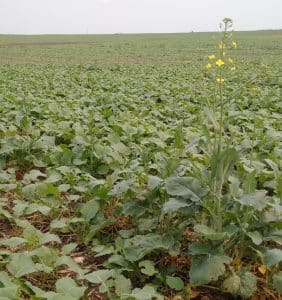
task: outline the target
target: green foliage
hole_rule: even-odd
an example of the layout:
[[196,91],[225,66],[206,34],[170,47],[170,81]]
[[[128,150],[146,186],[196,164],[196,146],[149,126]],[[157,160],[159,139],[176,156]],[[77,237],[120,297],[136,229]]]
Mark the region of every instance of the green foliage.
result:
[[228,292],[234,295],[238,295],[244,298],[248,298],[251,297],[256,290],[257,288],[257,278],[252,273],[248,272],[241,272],[237,274],[231,274],[223,283],[223,289]]
[[[235,33],[240,51],[230,49],[231,20],[225,18],[222,28],[226,54],[236,59],[236,72],[230,72],[223,51],[210,40],[210,33],[143,36],[119,35],[112,36],[40,37],[16,37],[0,36],[1,43],[55,41],[59,44],[45,45],[27,45],[0,46],[0,60],[10,62],[0,65],[0,99],[1,105],[0,128],[0,299],[84,299],[94,289],[109,299],[140,300],[163,299],[165,295],[185,294],[188,289],[201,291],[201,285],[209,286],[243,298],[251,297],[261,285],[251,271],[263,263],[266,272],[260,276],[267,287],[281,293],[281,259],[282,229],[281,120],[281,77],[278,61],[281,56],[281,32]],[[214,73],[203,70],[203,60],[213,53],[226,62],[220,70],[213,62]],[[78,41],[81,45],[59,45],[62,38]],[[225,80],[223,85],[215,81],[219,74]],[[72,276],[61,278],[64,273]]]
[[282,272],[280,272],[276,274],[273,277],[273,283],[274,287],[277,291],[277,292],[281,294],[282,292]]
[[193,258],[191,268],[189,274],[191,282],[191,283],[196,285],[207,284],[218,279],[218,277],[224,274],[225,270],[225,264],[230,264],[231,260],[230,258],[224,255],[208,255],[198,258]]

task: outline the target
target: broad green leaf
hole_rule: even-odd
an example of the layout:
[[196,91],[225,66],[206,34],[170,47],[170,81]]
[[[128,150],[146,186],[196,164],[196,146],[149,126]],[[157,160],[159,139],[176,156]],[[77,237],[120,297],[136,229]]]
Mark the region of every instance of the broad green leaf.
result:
[[145,214],[145,213],[148,208],[148,204],[144,201],[138,200],[134,200],[128,202],[123,205],[123,212],[125,215],[129,215],[134,217],[138,217],[138,218]]
[[208,255],[198,258],[194,258],[192,259],[192,263],[189,274],[191,283],[195,285],[199,285],[206,284],[210,283],[212,281],[216,281],[217,280],[219,276],[223,275],[225,271],[225,264],[230,264],[231,260],[228,256],[222,255]]
[[75,281],[71,278],[66,277],[59,279],[56,283],[56,291],[59,293],[70,297],[70,299],[78,300],[83,296],[86,289],[86,287],[78,287]]
[[199,243],[201,242],[194,242],[196,243],[192,243],[189,247],[189,252],[193,255],[211,254],[218,254],[218,250],[216,248],[209,244]]
[[20,287],[14,283],[13,283],[11,279],[6,272],[0,272],[0,300],[1,300],[1,298],[10,300],[12,299],[16,299],[18,294],[19,290]]
[[77,244],[75,243],[71,243],[64,245],[62,248],[62,252],[64,255],[68,255],[73,251],[74,251],[77,246]]
[[139,267],[142,269],[140,269],[141,273],[146,274],[144,275],[152,276],[157,273],[159,272],[156,270],[153,262],[149,260],[144,260],[139,263]]
[[265,252],[264,256],[263,261],[264,259],[264,264],[268,266],[272,266],[278,264],[282,261],[282,250],[280,249],[269,249]]
[[228,278],[224,280],[223,285],[223,289],[229,293],[234,294],[232,295],[237,295],[239,291],[241,284],[241,279],[237,274],[233,274],[228,277]]
[[163,207],[163,213],[165,214],[170,212],[174,212],[180,210],[182,209],[180,208],[188,207],[191,205],[184,201],[186,200],[175,199],[171,199],[165,203]]
[[162,181],[159,177],[155,176],[148,176],[148,186],[149,190],[153,190],[158,187],[159,187]]
[[39,239],[39,243],[41,244],[45,244],[50,242],[54,242],[61,243],[61,241],[59,237],[57,235],[49,233],[42,233]]
[[165,187],[168,194],[174,196],[180,196],[184,198],[193,200],[194,201],[199,201],[202,196],[204,195],[204,191],[201,187],[200,183],[197,179],[190,177],[169,177],[165,182]]
[[251,239],[255,245],[259,245],[263,242],[263,238],[261,234],[257,231],[253,231],[255,232],[248,232],[247,234]]
[[16,287],[7,287],[1,288],[0,286],[0,300],[8,300],[17,299],[18,291],[19,293],[19,288],[15,286]]
[[177,290],[175,291],[179,291],[183,290],[184,286],[184,283],[182,279],[178,277],[166,276],[166,282],[168,286],[172,289]]
[[266,206],[268,202],[268,200],[266,196],[266,191],[258,191],[252,194],[244,195],[240,198],[237,201],[241,203],[242,205],[251,206],[255,209],[259,211],[262,211]]
[[90,200],[84,204],[80,210],[81,213],[84,218],[88,221],[89,221],[94,218],[99,210],[99,203],[95,200]]
[[67,219],[55,219],[51,221],[50,226],[53,229],[59,229],[66,228],[68,226],[67,221]]
[[141,289],[138,288],[134,289],[130,295],[133,299],[138,300],[150,300],[154,299],[159,300],[163,300],[164,298],[164,297],[157,293],[153,287],[147,285]]
[[101,245],[97,246],[96,246],[91,249],[93,252],[98,253],[94,255],[97,257],[103,256],[114,253],[114,248],[112,246],[108,246]]
[[0,245],[2,245],[10,247],[16,247],[23,244],[27,242],[26,239],[19,237],[11,237],[11,238],[3,240],[0,240]]
[[95,271],[89,274],[85,275],[85,278],[92,283],[100,284],[104,282],[110,278],[113,277],[114,273],[114,270],[97,270],[99,271]]
[[129,279],[122,275],[117,275],[119,276],[116,276],[114,281],[115,285],[115,293],[122,298],[123,295],[128,294],[130,293],[131,289],[131,283],[130,279]]
[[243,272],[238,276],[240,276],[241,282],[240,289],[239,287],[238,295],[242,296],[244,298],[248,298],[252,296],[256,290],[257,288],[257,280],[256,276],[249,272]]
[[215,231],[211,228],[205,225],[200,224],[195,226],[194,225],[194,230],[199,234],[210,240],[223,240],[227,237],[227,233],[225,232],[217,232]]
[[37,211],[42,213],[42,214],[47,216],[51,210],[51,208],[49,206],[37,204],[38,203],[32,203],[27,206],[25,210],[25,214],[31,214]]
[[114,269],[118,268],[118,269],[127,271],[131,271],[133,270],[132,266],[123,256],[119,255],[112,255],[105,264],[105,268],[106,267],[109,269]]
[[32,273],[36,271],[36,267],[34,263],[29,255],[25,253],[16,253],[12,255],[12,257],[11,261],[7,266],[8,271],[13,275],[18,278],[24,276],[24,275]]
[[15,285],[12,281],[12,280],[8,274],[6,272],[2,271],[0,273],[0,283],[6,287],[15,287]]
[[140,260],[148,254],[154,251],[168,251],[171,249],[173,241],[170,240],[163,236],[155,234],[149,234],[144,236],[138,235],[134,237],[135,238],[130,239],[131,244],[127,245],[129,246],[124,247],[123,252],[125,256],[126,259],[132,262]]
[[229,276],[223,283],[223,288],[225,291],[230,293],[236,296],[240,296],[244,298],[248,298],[252,296],[256,290],[257,288],[257,280],[256,276],[249,272],[247,272],[243,271],[236,274],[235,273]]
[[38,176],[39,177],[45,178],[46,176],[47,175],[43,173],[38,170],[34,169],[36,170],[31,170],[30,172],[25,174],[23,180],[27,183],[33,182],[38,180]]

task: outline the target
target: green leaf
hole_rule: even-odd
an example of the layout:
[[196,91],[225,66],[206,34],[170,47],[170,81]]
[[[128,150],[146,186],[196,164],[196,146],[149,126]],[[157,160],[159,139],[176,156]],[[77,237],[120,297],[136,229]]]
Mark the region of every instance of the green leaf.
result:
[[53,185],[54,184],[48,183],[40,183],[42,184],[38,184],[37,189],[38,187],[38,191],[43,197],[54,196],[59,196],[60,193],[59,192],[58,188]]
[[124,276],[122,275],[118,275],[115,279],[114,281],[115,285],[115,291],[118,296],[122,298],[123,295],[125,294],[129,294],[132,288],[130,279],[128,279]]
[[0,245],[2,245],[10,247],[16,247],[23,244],[27,242],[26,239],[19,237],[11,237],[11,238],[3,240],[0,241]]
[[61,243],[61,241],[59,237],[57,235],[49,233],[41,233],[39,240],[40,245],[41,244],[45,244],[50,242],[54,242]]
[[31,258],[28,254],[24,253],[16,253],[12,255],[12,257],[11,261],[7,266],[8,271],[13,275],[18,278],[27,274],[28,274],[32,273],[36,271],[36,267]]
[[85,278],[92,283],[99,284],[103,283],[114,275],[114,270],[97,270],[99,271],[95,271],[89,274],[85,275]]
[[67,265],[70,270],[78,274],[79,276],[79,278],[83,278],[84,275],[87,271],[83,269],[76,263],[74,261],[71,257],[67,256],[61,256],[63,257],[58,257],[56,263],[58,265]]
[[207,284],[212,281],[216,281],[217,280],[219,276],[223,275],[225,271],[225,264],[230,264],[231,260],[228,256],[222,255],[209,255],[199,258],[194,258],[192,259],[192,263],[189,274],[190,278],[192,284],[196,285]]
[[227,179],[229,174],[237,161],[239,156],[237,151],[233,148],[227,148],[222,151],[217,151],[217,150],[213,153],[211,161],[211,168],[212,172],[211,173],[211,177],[216,179],[216,182],[221,182],[221,184]]
[[211,228],[205,225],[200,224],[195,226],[194,227],[194,231],[201,235],[210,240],[224,240],[228,236],[226,232],[219,232],[219,233],[215,231]]
[[264,264],[268,266],[272,266],[278,264],[282,261],[282,250],[280,249],[270,249],[266,251],[263,258]]
[[67,221],[66,219],[56,219],[52,220],[50,224],[50,228],[55,229],[59,229],[66,228],[68,226]]
[[51,209],[51,208],[45,205],[41,205],[36,203],[29,203],[25,211],[25,214],[31,214],[37,211],[41,212],[42,214],[47,216],[49,213]]
[[1,271],[0,274],[0,281],[1,285],[5,286],[6,287],[14,287],[15,285],[12,281],[11,279],[6,272]]
[[237,201],[241,203],[242,205],[251,206],[259,211],[262,211],[266,206],[268,201],[266,197],[266,191],[258,191],[252,194],[244,195],[240,198]]
[[189,204],[183,200],[177,199],[171,199],[165,203],[163,207],[163,212],[164,214],[177,211],[181,209],[181,208],[188,207],[191,205]]
[[165,180],[165,187],[168,194],[174,196],[180,196],[186,199],[190,199],[194,201],[199,201],[201,197],[205,194],[203,189],[201,187],[200,183],[197,179],[190,177],[171,177]]
[[12,282],[11,278],[9,277],[7,273],[3,272],[0,272],[0,300],[2,296],[4,300],[5,299],[9,300],[12,299],[16,299],[18,294],[19,286],[18,286]]
[[205,244],[198,242],[194,242],[196,243],[192,243],[189,247],[189,252],[193,255],[211,254],[218,254],[218,250],[216,248],[209,244]]
[[253,231],[255,232],[248,232],[247,235],[251,238],[252,242],[256,245],[260,245],[263,241],[263,237],[262,236],[258,231]]
[[152,175],[148,176],[148,189],[150,190],[154,190],[154,189],[159,187],[161,185],[162,181],[159,177],[155,176],[150,176]]
[[33,181],[37,181],[39,176],[40,177],[46,178],[44,177],[46,177],[46,175],[38,170],[34,169],[36,170],[31,170],[30,172],[25,174],[23,180],[27,183],[29,183]]
[[139,267],[142,269],[140,269],[141,273],[146,274],[144,275],[152,276],[157,273],[159,272],[156,270],[153,262],[149,260],[144,260],[139,263]]
[[71,243],[64,245],[62,248],[62,252],[64,255],[68,255],[73,251],[74,251],[77,246],[77,244],[75,243]]
[[18,299],[17,296],[18,296],[19,288],[17,287],[3,287],[5,288],[0,288],[0,294],[1,292],[0,300],[9,300]]
[[238,293],[238,295],[243,297],[244,298],[248,298],[252,296],[256,290],[257,288],[257,277],[251,273],[249,272],[244,272],[240,273],[241,284]]
[[84,204],[83,205],[80,211],[83,217],[88,221],[89,221],[94,218],[99,210],[99,204],[96,200],[93,200],[89,201]]
[[98,246],[93,247],[91,250],[96,253],[98,254],[95,254],[95,257],[105,256],[106,255],[111,254],[115,252],[113,247],[111,246],[98,245]]
[[171,249],[173,241],[170,240],[163,236],[156,234],[149,234],[142,236],[143,235],[138,235],[127,241],[131,243],[123,249],[124,255],[126,259],[132,262],[137,261],[141,259],[148,254],[156,250],[163,251],[168,251]]
[[273,278],[273,285],[277,292],[281,294],[282,294],[282,271],[280,271],[280,272],[274,275]]
[[237,295],[239,291],[241,284],[241,279],[237,274],[233,274],[228,277],[228,278],[224,280],[223,284],[223,288],[225,291],[234,295]]
[[67,277],[59,279],[56,283],[56,291],[61,294],[65,296],[69,296],[69,299],[78,300],[83,296],[86,289],[86,287],[78,287],[75,281],[71,278],[70,278]]
[[184,286],[184,283],[182,279],[178,277],[166,276],[166,282],[168,286],[172,289],[177,290],[175,291],[179,291],[183,290]]
[[133,299],[138,300],[150,300],[154,299],[159,300],[163,300],[163,296],[157,293],[153,287],[147,285],[141,289],[138,288],[134,289],[130,295]]
[[249,272],[244,271],[236,274],[235,273],[229,276],[223,283],[223,288],[225,291],[230,293],[235,296],[240,296],[244,298],[248,298],[252,296],[256,290],[257,288],[257,280],[256,276]]
[[135,217],[141,217],[146,211],[148,207],[148,206],[146,202],[141,200],[132,200],[134,201],[130,201],[124,204],[122,208],[123,208],[123,212],[125,215],[129,215]]

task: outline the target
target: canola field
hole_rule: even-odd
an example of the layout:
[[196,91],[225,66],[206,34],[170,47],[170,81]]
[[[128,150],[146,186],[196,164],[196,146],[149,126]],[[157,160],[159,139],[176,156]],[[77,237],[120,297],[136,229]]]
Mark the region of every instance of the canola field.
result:
[[282,30],[253,32],[213,33],[160,34],[126,35],[10,36],[0,35],[0,300],[38,299],[57,300],[102,299],[118,300],[245,299],[279,299],[282,292],[282,172]]

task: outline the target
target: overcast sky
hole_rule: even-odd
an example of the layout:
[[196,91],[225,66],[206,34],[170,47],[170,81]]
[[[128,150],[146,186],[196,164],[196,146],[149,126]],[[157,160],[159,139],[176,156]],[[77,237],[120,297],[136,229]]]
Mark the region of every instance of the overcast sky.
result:
[[0,0],[0,33],[27,34],[68,33],[125,33],[158,32],[180,32],[201,31],[210,31],[217,30],[219,22],[225,17],[231,17],[234,21],[236,30],[277,29],[282,29],[282,0],[163,0]]

